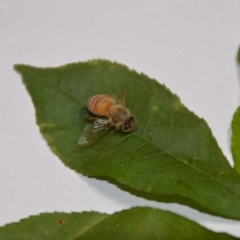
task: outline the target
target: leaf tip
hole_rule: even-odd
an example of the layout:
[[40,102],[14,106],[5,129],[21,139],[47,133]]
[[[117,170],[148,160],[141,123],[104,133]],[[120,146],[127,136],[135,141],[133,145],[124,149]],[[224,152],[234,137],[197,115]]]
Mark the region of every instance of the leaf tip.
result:
[[24,65],[18,64],[14,64],[13,66],[14,70],[15,70],[20,73],[21,69],[21,67]]

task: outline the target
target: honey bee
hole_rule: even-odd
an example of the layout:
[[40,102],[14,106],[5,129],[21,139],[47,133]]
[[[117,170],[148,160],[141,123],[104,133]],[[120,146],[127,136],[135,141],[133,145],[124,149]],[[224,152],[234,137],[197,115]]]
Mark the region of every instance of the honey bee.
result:
[[88,123],[85,127],[81,136],[79,140],[78,145],[82,147],[86,147],[91,145],[108,132],[113,127],[120,132],[128,132],[132,131],[135,127],[137,122],[135,117],[131,113],[125,106],[125,99],[126,95],[122,94],[123,95],[119,98],[106,95],[95,95],[87,100],[87,108],[95,117],[91,118],[87,117],[86,119]]

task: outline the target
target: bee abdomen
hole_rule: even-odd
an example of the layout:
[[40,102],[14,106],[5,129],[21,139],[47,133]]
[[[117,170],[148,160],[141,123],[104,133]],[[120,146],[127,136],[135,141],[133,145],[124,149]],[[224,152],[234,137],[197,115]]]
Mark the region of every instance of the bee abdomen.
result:
[[94,114],[100,116],[107,116],[111,107],[113,106],[114,102],[113,98],[105,95],[96,95],[88,99],[87,106],[88,110]]

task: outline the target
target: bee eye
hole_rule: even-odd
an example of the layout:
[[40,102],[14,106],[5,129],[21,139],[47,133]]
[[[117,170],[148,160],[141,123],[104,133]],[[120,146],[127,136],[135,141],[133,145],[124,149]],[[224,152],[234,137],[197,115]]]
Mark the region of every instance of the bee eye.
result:
[[131,116],[129,119],[129,122],[131,122],[135,120],[135,117]]

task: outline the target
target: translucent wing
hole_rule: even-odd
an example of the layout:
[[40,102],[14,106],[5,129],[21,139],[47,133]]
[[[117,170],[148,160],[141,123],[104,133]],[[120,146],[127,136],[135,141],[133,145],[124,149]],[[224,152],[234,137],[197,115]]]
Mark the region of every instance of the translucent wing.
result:
[[115,96],[112,97],[115,99],[116,103],[122,104],[123,106],[127,105],[125,104],[126,100],[126,92],[124,91],[122,91]]
[[111,126],[108,119],[104,119],[98,118],[100,119],[97,119],[88,123],[84,128],[83,133],[80,138],[78,144],[81,147],[86,147],[91,145],[104,135],[110,130]]

